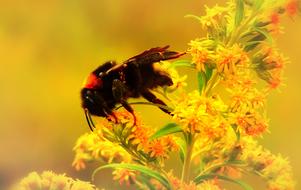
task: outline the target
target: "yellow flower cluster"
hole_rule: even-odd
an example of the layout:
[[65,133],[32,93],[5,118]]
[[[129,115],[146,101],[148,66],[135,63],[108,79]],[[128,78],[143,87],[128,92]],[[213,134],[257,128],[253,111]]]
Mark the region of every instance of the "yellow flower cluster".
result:
[[[152,159],[168,158],[168,154],[171,152],[177,151],[178,150],[178,146],[175,141],[175,139],[171,136],[167,136],[160,138],[152,140],[149,140],[154,131],[153,129],[144,125],[140,122],[135,126],[130,126],[131,130],[131,134],[128,135],[130,136],[125,137],[126,139],[127,145],[134,147],[134,149],[138,152],[142,150],[144,154],[148,155],[149,159],[154,160]],[[128,112],[122,112],[122,114],[128,114]]]
[[241,72],[242,69],[245,73],[245,70],[249,68],[249,59],[247,55],[243,50],[238,44],[234,44],[234,45],[230,47],[226,47],[221,45],[217,46],[216,53],[215,61],[217,70],[223,77],[228,78],[229,76],[241,74],[246,74]]
[[65,176],[65,174],[56,174],[50,171],[45,171],[40,175],[36,172],[31,173],[26,177],[21,180],[21,182],[14,187],[13,190],[66,190],[97,190],[97,188],[93,185],[88,182],[81,181],[79,180],[75,180],[69,177]]
[[222,7],[217,5],[211,8],[205,6],[206,10],[206,15],[201,17],[198,17],[198,19],[203,29],[207,30],[209,34],[212,34],[218,31],[222,31],[223,30],[221,24],[222,26],[225,22],[226,21],[225,17],[226,13],[227,15],[228,7]]
[[219,135],[222,135],[217,138],[212,138],[209,136],[201,136],[197,138],[194,146],[192,158],[194,162],[194,164],[199,165],[200,165],[202,161],[205,164],[203,169],[205,170],[213,165],[217,163],[221,163],[228,159],[231,155],[236,144],[236,136],[232,128],[228,127],[224,127],[224,132]]
[[136,125],[133,125],[133,121],[132,116],[129,112],[125,111],[115,112],[115,115],[118,119],[117,123],[112,122],[104,121],[100,127],[104,131],[103,133],[105,138],[110,141],[122,145],[119,147],[125,149],[136,159],[140,159],[146,162],[168,158],[168,154],[178,150],[178,146],[175,141],[174,137],[170,136],[167,136],[153,140],[149,140],[155,129],[145,126],[140,120],[138,116],[137,118]]
[[131,161],[131,157],[123,148],[116,144],[112,142],[108,141],[103,138],[102,139],[100,134],[96,134],[100,131],[98,129],[96,132],[92,133],[87,133],[83,135],[77,140],[76,144],[73,149],[75,152],[75,157],[72,165],[78,170],[86,168],[85,167],[85,163],[91,161],[101,161],[101,160],[107,163],[116,162],[127,162],[127,163]]
[[129,185],[134,184],[138,181],[136,181],[137,172],[126,169],[115,169],[112,174],[113,174],[113,179],[120,182],[118,183],[121,185],[126,184],[124,185],[131,186]]
[[205,65],[210,66],[211,62],[212,63],[215,58],[214,51],[213,51],[216,45],[214,41],[213,40],[205,39],[195,39],[197,40],[192,40],[189,44],[190,48],[188,50],[192,57],[192,63],[194,63],[197,70],[205,72]]
[[275,155],[258,144],[253,138],[246,137],[241,140],[241,145],[243,148],[240,157],[240,159],[246,162],[250,168],[261,176],[266,179],[268,188],[270,190],[293,190],[295,185],[292,175],[292,169],[287,159],[285,159],[280,155]]
[[[182,181],[174,175],[172,171],[167,174],[167,175],[172,187],[172,189],[177,190],[223,190],[219,185],[219,181],[217,180],[206,180],[202,182],[202,183],[198,185],[192,182],[186,183]],[[163,187],[162,184],[158,183],[156,180],[152,180],[151,182],[154,186],[156,190],[165,190],[167,189]]]
[[190,48],[188,50],[192,57],[192,61],[195,65],[198,71],[206,72],[206,67],[216,68],[218,72],[222,77],[226,78],[233,77],[233,75],[239,75],[239,74],[243,75],[247,72],[250,67],[250,62],[247,54],[237,43],[230,47],[227,47],[215,41],[208,39],[194,39],[189,44]]
[[184,95],[180,98],[174,103],[176,106],[173,112],[173,118],[180,123],[184,131],[192,133],[199,133],[203,136],[210,136],[211,138],[220,137],[224,132],[223,125],[225,121],[223,114],[227,110],[227,106],[223,102],[216,94],[211,97],[205,97],[200,95],[198,91],[194,91],[186,95]]
[[268,83],[270,88],[273,89],[277,88],[281,83],[283,70],[284,66],[288,63],[288,59],[286,58],[281,54],[274,48],[269,47],[265,47],[261,53],[255,57],[254,62],[255,70],[257,74],[260,78],[264,80]]
[[223,190],[217,183],[215,180],[207,180],[205,181],[198,186],[196,190]]

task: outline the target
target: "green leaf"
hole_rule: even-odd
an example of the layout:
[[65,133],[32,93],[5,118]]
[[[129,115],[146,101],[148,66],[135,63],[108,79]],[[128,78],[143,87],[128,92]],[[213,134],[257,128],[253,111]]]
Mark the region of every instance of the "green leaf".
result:
[[179,151],[180,158],[183,164],[186,156],[186,145],[185,141],[181,138],[177,138],[176,141],[176,143],[179,145],[180,149],[180,153]]
[[240,40],[248,39],[256,34],[256,32],[252,30],[253,31],[249,31],[242,33],[242,34],[240,38]]
[[205,85],[206,81],[206,76],[204,72],[198,72],[197,74],[198,88],[200,93],[201,93]]
[[244,182],[240,180],[233,179],[229,177],[221,175],[208,174],[206,175],[197,176],[194,180],[194,181],[196,184],[200,184],[202,181],[210,179],[218,178],[218,179],[234,183],[241,186],[244,190],[253,190],[253,188],[251,186]]
[[254,10],[257,11],[261,8],[264,2],[264,0],[255,0],[254,5]]
[[258,34],[254,36],[254,37],[249,40],[248,39],[248,43],[251,43],[255,41],[260,42],[264,41],[266,38],[266,36],[260,33],[258,33]]
[[236,124],[232,124],[231,126],[233,130],[236,135],[237,139],[237,141],[240,141],[240,131],[238,130],[238,126]]
[[261,43],[263,41],[248,41],[250,42],[246,42],[245,47],[255,45],[253,44],[257,44],[257,45]]
[[110,164],[102,166],[98,168],[93,172],[92,177],[93,182],[94,180],[94,178],[97,172],[98,172],[101,170],[108,168],[120,168],[127,169],[131,170],[138,171],[147,176],[155,179],[168,189],[171,189],[171,186],[168,180],[159,173],[155,171],[150,169],[150,168],[144,166],[133,164],[126,164],[122,163],[124,164]]
[[211,67],[206,64],[205,66],[206,72],[205,73],[206,77],[206,81],[209,81],[212,75],[213,71],[213,67]]
[[255,22],[254,25],[256,27],[260,27],[258,28],[263,27],[264,27],[270,24],[270,22],[268,21],[264,21],[266,22],[258,21],[260,22]]
[[171,68],[180,67],[187,67],[194,68],[194,66],[191,62],[191,60],[179,60],[172,62],[169,67]]
[[244,47],[244,51],[246,51],[247,52],[252,50],[256,48],[256,47],[261,43],[258,42],[254,43],[250,45],[248,45]]
[[182,130],[182,129],[178,124],[174,123],[169,123],[163,127],[153,134],[150,138],[150,140],[153,140],[160,137],[175,133],[183,131]]
[[273,41],[273,39],[266,28],[260,28],[256,27],[255,30],[256,31],[260,34],[262,34],[264,37],[265,35],[265,37],[269,43],[272,43]]
[[236,27],[239,26],[239,25],[243,19],[244,15],[244,1],[242,0],[236,0],[236,10],[235,21],[235,25]]

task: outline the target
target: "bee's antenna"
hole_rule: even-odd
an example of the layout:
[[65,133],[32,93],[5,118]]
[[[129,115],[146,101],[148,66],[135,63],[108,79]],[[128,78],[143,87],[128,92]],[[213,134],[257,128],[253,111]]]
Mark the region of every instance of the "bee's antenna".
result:
[[85,116],[88,124],[91,131],[93,131],[93,128],[95,128],[95,126],[92,119],[89,111],[87,110],[89,109],[84,109],[85,111]]

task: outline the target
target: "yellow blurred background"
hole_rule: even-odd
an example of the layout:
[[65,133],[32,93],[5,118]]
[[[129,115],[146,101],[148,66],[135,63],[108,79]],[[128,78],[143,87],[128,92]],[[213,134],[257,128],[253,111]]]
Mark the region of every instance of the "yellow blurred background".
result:
[[[158,46],[171,45],[172,49],[182,51],[187,49],[187,44],[190,40],[203,35],[197,22],[183,17],[187,14],[195,14],[199,15],[204,13],[204,4],[211,5],[218,3],[223,5],[224,1],[199,1],[195,0],[179,1],[156,0],[152,1],[130,0],[26,0],[0,0],[0,147],[0,189],[5,189],[11,184],[32,171],[52,170],[58,173],[65,173],[70,176],[84,180],[89,180],[94,166],[89,166],[87,170],[76,172],[71,166],[73,155],[72,148],[77,138],[82,134],[89,131],[80,104],[79,92],[84,78],[96,67],[107,60],[116,60],[120,62],[146,49]],[[287,65],[285,76],[285,86],[280,87],[280,93],[276,91],[271,95],[268,104],[268,115],[270,119],[270,134],[266,134],[260,141],[274,153],[279,153],[288,157],[291,162],[296,179],[301,179],[301,123],[301,90],[300,86],[301,76],[301,18],[284,19],[285,33],[277,39],[280,48],[291,60],[291,64]],[[153,121],[150,115],[161,113],[155,108],[143,108],[136,106],[148,122],[161,126],[165,120]],[[109,190],[111,175],[103,175],[102,179],[97,181]]]

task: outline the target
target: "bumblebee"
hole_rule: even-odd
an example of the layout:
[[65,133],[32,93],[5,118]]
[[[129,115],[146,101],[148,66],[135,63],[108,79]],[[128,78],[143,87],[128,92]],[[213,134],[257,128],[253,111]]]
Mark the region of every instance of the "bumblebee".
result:
[[159,108],[166,113],[171,114],[168,110],[163,107],[167,105],[163,101],[158,98],[150,91],[160,86],[171,86],[173,82],[168,73],[154,68],[154,63],[165,60],[174,59],[183,55],[183,53],[168,50],[169,46],[161,47],[152,48],[126,60],[122,64],[118,64],[114,61],[108,61],[96,68],[88,77],[81,91],[81,95],[82,107],[85,111],[85,115],[89,126],[92,131],[94,126],[91,115],[103,117],[112,116],[117,122],[117,119],[113,111],[119,104],[132,114],[134,119],[134,126],[136,123],[136,118],[134,114],[134,111],[130,104],[127,102],[128,98],[135,98],[142,97],[151,102],[157,105],[162,105]]

